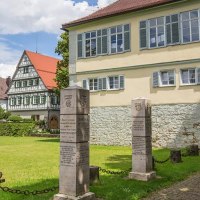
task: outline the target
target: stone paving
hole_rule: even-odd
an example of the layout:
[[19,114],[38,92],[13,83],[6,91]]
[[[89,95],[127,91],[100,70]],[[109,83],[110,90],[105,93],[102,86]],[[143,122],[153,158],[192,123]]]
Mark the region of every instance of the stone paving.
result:
[[142,199],[143,200],[200,200],[200,173],[198,173],[190,177],[184,181],[177,183],[169,188],[163,189],[150,195],[149,197]]

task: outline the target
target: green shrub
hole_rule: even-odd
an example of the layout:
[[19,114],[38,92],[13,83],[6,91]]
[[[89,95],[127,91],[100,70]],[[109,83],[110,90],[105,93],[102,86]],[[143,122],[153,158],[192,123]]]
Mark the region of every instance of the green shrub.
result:
[[34,129],[35,125],[34,123],[30,123],[14,122],[6,122],[4,123],[0,123],[0,136],[22,136],[29,135],[33,129]]
[[33,119],[29,118],[23,118],[23,120],[22,118],[23,122],[30,123],[35,123]]
[[16,115],[12,115],[8,117],[8,121],[17,122],[23,121],[22,117]]
[[0,105],[0,120],[3,119],[7,119],[11,114],[12,113],[5,111]]

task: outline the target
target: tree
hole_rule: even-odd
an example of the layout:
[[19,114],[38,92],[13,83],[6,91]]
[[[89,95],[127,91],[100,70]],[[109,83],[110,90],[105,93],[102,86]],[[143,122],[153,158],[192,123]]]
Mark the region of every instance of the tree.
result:
[[0,120],[5,119],[7,119],[11,114],[11,113],[5,110],[0,106]]
[[55,50],[55,54],[56,53],[61,56],[62,56],[62,58],[58,63],[57,65],[56,76],[55,80],[57,84],[57,88],[55,90],[56,93],[59,94],[61,89],[68,87],[69,83],[69,73],[68,69],[69,59],[69,41],[68,32],[65,32],[61,34],[60,39],[58,42],[57,46]]

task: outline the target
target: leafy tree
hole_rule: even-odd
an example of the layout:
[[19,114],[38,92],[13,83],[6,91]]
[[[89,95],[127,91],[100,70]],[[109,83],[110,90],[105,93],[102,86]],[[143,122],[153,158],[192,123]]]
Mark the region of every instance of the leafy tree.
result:
[[7,119],[11,114],[12,113],[5,111],[0,105],[0,120],[3,119]]
[[55,90],[56,93],[59,94],[61,89],[68,87],[69,83],[69,74],[68,70],[69,58],[69,41],[68,32],[65,32],[61,34],[60,39],[58,42],[57,46],[54,52],[63,57],[62,58],[61,61],[59,61],[57,65],[56,76],[55,80],[57,84],[57,88]]

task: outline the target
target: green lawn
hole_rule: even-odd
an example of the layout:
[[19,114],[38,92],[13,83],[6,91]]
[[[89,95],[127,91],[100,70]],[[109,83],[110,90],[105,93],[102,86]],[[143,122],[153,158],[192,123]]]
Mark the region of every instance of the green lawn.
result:
[[[26,190],[40,190],[58,185],[59,157],[59,140],[55,139],[20,137],[0,137],[0,169],[3,173],[6,180],[1,186],[8,186],[12,188]],[[134,200],[146,195],[148,193],[169,185],[175,182],[183,179],[192,173],[200,170],[200,157],[187,157],[183,159],[183,163],[174,165],[169,162],[165,164],[157,164],[156,167],[157,173],[161,178],[151,181],[147,183],[133,180],[127,180],[125,175],[111,175],[101,174],[100,179],[101,179],[101,183],[90,188],[91,191],[95,193],[97,197],[100,197],[106,200]],[[125,170],[131,167],[131,147],[115,147],[111,146],[107,147],[103,146],[91,146],[90,164],[100,166],[103,168],[115,170]],[[33,196],[26,196],[7,193],[0,191],[0,200],[49,200],[57,191],[43,195]],[[169,150],[154,150],[154,154],[156,158],[162,160],[169,156]]]

